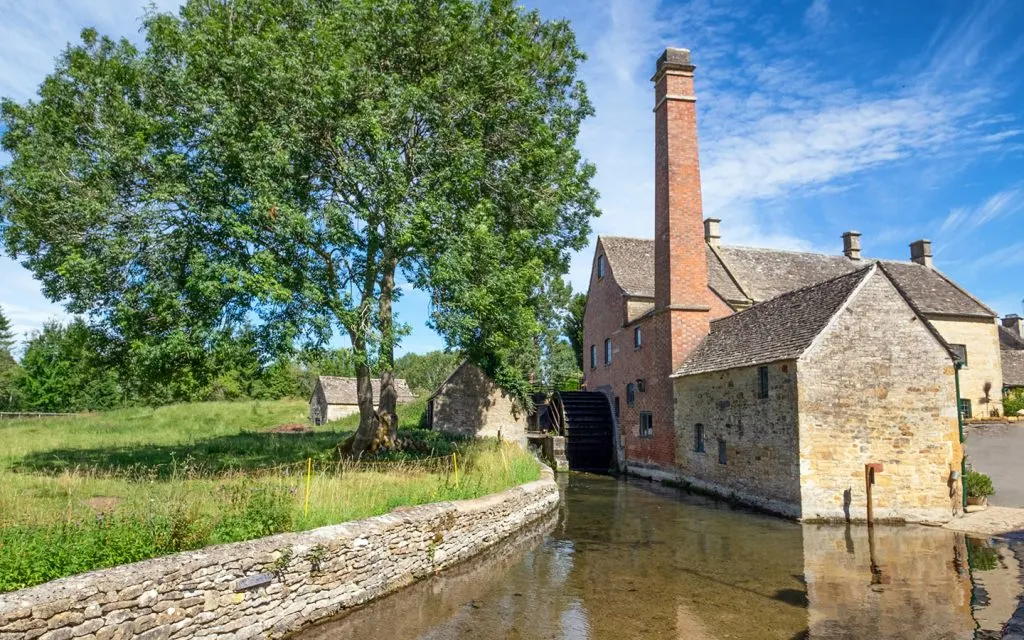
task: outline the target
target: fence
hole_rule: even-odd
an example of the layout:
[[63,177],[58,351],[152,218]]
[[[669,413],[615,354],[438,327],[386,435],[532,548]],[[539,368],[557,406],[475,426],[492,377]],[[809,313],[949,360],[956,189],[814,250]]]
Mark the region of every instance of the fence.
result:
[[40,412],[0,412],[0,419],[13,419],[32,418],[55,417],[73,417],[87,415],[86,413],[62,413]]

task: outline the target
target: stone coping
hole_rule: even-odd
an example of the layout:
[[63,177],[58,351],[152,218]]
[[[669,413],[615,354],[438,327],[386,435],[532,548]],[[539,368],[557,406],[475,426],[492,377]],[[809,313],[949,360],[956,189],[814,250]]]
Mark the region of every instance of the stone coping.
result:
[[64,578],[22,590],[0,594],[0,640],[19,638],[48,640],[146,638],[231,638],[278,637],[381,596],[475,556],[530,525],[557,506],[560,497],[551,469],[541,464],[541,479],[477,499],[438,503],[398,509],[384,515],[310,530],[203,548]]

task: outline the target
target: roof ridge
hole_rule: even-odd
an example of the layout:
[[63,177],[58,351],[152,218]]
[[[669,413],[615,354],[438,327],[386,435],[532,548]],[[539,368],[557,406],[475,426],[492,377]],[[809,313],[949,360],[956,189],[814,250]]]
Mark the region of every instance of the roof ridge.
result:
[[807,291],[813,289],[821,287],[841,279],[851,277],[857,275],[862,278],[876,265],[872,263],[861,268],[847,273],[841,274],[837,276],[783,293],[773,298],[758,302],[743,310],[718,319],[712,320],[710,324],[713,324],[735,318],[754,310],[762,308],[763,306]]

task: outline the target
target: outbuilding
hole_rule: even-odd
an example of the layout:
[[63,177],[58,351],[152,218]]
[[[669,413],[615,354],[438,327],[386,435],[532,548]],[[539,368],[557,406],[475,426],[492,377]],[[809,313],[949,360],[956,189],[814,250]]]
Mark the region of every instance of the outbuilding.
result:
[[525,444],[527,423],[526,412],[516,404],[513,398],[478,367],[465,360],[438,388],[428,401],[428,421],[431,429],[455,435],[482,437],[496,437]]
[[[319,376],[310,401],[310,420],[317,425],[358,413],[357,379],[349,377]],[[395,379],[394,383],[398,398],[398,404],[403,404],[414,400],[416,396],[411,392],[405,379]],[[374,407],[378,404],[380,396],[380,381],[375,378],[372,382],[372,396]]]

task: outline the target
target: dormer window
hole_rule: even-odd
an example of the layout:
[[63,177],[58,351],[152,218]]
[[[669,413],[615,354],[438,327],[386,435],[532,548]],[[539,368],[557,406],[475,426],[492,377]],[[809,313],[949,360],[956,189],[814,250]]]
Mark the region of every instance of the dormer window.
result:
[[606,263],[605,254],[600,254],[597,259],[597,275],[599,279],[603,279],[606,274]]

